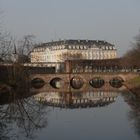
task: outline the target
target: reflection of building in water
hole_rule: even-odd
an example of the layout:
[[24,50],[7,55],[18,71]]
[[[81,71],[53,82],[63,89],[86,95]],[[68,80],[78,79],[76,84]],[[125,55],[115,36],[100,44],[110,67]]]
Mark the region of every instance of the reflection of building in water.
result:
[[117,57],[117,51],[114,45],[111,44],[105,41],[91,40],[59,40],[61,41],[50,42],[39,45],[35,47],[31,53],[31,62],[35,63],[38,62],[63,62],[68,59],[85,59],[89,60],[106,59],[113,59]]
[[49,106],[64,107],[72,108],[85,107],[98,107],[107,105],[114,102],[116,100],[117,96],[117,92],[104,92],[100,91],[98,92],[94,92],[78,93],[60,93],[56,92],[46,93],[41,93],[35,96],[36,100],[38,100],[38,101],[48,105]]

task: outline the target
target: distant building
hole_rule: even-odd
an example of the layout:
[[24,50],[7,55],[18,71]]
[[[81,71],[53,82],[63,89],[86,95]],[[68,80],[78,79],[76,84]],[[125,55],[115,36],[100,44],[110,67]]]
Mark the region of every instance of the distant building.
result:
[[72,59],[81,59],[92,60],[111,59],[117,58],[117,50],[114,45],[111,44],[105,41],[89,40],[60,40],[62,41],[58,41],[52,42],[44,43],[35,47],[31,53],[31,61],[32,63],[41,62],[64,62],[65,60]]

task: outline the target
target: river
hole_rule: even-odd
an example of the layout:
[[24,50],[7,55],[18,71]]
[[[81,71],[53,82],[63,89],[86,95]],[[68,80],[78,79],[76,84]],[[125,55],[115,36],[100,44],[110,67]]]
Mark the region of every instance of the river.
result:
[[128,91],[122,91],[118,90],[114,91],[99,91],[101,90],[95,92],[91,91],[81,92],[43,92],[28,98],[18,99],[10,103],[0,106],[0,139],[3,140],[23,140],[27,139],[40,140],[72,140],[70,139],[77,140],[113,140],[126,140],[136,140],[140,139],[140,99],[134,94]]

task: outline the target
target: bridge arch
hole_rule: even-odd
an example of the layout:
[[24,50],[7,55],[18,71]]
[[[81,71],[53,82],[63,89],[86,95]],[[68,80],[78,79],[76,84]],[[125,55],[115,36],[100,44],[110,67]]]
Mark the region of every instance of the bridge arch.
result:
[[124,82],[123,78],[119,76],[115,76],[117,77],[112,77],[109,81],[109,83],[112,87],[117,88],[119,88],[123,86],[123,82]]
[[93,78],[89,80],[89,84],[94,88],[100,88],[104,86],[105,82],[106,81],[102,78],[98,76],[99,77],[93,77]]
[[60,89],[64,84],[64,82],[62,78],[56,77],[54,78],[52,78],[49,83],[50,83],[50,84],[53,88]]
[[43,79],[39,78],[35,78],[31,80],[31,86],[38,89],[38,88],[42,88],[45,84],[45,81]]
[[70,84],[72,88],[77,89],[78,89],[82,88],[85,82],[86,82],[84,78],[80,76],[73,76],[70,80]]

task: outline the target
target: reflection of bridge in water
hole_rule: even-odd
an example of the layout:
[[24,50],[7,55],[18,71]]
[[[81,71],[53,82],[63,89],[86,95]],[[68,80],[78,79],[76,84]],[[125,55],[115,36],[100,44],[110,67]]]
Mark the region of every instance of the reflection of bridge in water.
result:
[[77,108],[82,107],[80,108],[93,107],[102,107],[110,104],[114,102],[115,102],[116,99],[118,95],[117,94],[119,93],[115,92],[109,92],[100,91],[96,92],[86,92],[84,93],[80,92],[76,92],[72,93],[72,92],[67,93],[51,92],[47,92],[41,93],[35,96],[36,100],[38,100],[40,102],[49,106],[59,107],[64,108]]

